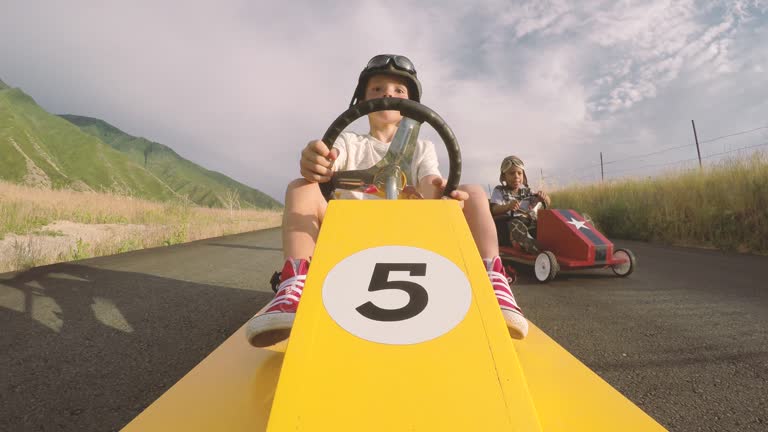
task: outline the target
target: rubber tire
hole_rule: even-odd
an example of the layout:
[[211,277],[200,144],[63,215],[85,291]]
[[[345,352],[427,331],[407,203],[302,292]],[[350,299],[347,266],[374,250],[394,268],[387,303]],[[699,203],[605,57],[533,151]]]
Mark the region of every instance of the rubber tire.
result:
[[[614,257],[616,254],[625,253],[629,259],[629,268],[624,272],[618,269],[619,265],[612,265],[611,268],[614,273],[615,274],[620,277],[626,277],[632,274],[635,270],[637,266],[637,260],[633,253],[629,249],[619,248],[614,251]],[[624,264],[620,265],[624,267]]]
[[[537,280],[541,283],[545,283],[554,279],[559,271],[560,268],[555,255],[549,251],[542,251],[537,257],[534,263],[534,274]],[[542,266],[548,266],[548,270],[542,267],[542,270],[548,271],[546,275],[540,274],[539,270],[540,260]]]

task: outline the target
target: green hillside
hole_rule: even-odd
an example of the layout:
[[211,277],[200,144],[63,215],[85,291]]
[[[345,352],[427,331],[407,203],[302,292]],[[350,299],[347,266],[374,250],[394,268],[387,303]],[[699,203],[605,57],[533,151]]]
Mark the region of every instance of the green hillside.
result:
[[0,81],[0,179],[16,183],[52,188],[65,188],[77,190],[105,191],[160,201],[178,199],[177,194],[154,175],[122,153],[105,144],[97,138],[82,132],[79,128],[64,120],[43,110],[32,98],[19,89],[11,88]]
[[236,191],[241,207],[272,208],[281,208],[281,204],[262,192],[235,181],[220,173],[208,170],[182,157],[165,145],[129,135],[117,128],[99,119],[72,115],[62,115],[61,117],[76,125],[84,132],[98,138],[123,153],[158,177],[177,193],[186,196],[199,205],[218,207],[224,205],[227,196]]

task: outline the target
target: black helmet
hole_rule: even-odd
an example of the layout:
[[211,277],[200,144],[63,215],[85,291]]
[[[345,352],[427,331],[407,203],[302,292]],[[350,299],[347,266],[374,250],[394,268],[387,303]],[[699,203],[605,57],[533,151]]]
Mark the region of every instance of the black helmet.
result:
[[523,182],[524,186],[528,187],[528,181],[527,176],[525,172],[525,166],[523,162],[519,157],[515,156],[507,156],[502,162],[500,166],[500,175],[499,179],[501,184],[506,185],[504,177],[504,173],[508,170],[513,167],[520,167],[523,171]]
[[358,83],[349,106],[351,107],[364,99],[368,79],[372,76],[378,74],[388,74],[402,77],[406,79],[410,99],[420,103],[421,92],[421,85],[417,77],[417,73],[414,65],[407,57],[398,55],[388,54],[381,54],[373,57],[368,63],[359,76]]

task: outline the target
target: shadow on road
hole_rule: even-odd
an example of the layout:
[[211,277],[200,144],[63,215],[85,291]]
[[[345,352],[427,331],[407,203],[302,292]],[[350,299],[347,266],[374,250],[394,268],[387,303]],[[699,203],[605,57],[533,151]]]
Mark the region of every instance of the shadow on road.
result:
[[3,397],[0,407],[0,430],[117,430],[133,418],[235,331],[272,296],[268,293],[195,283],[138,273],[115,271],[73,264],[63,264],[38,268],[0,280],[0,367],[3,376],[0,387]]
[[[609,269],[586,269],[584,270],[575,270],[558,272],[554,280],[545,283],[552,284],[563,283],[570,280],[582,280],[586,281],[593,280],[620,279]],[[537,280],[532,267],[521,265],[516,265],[515,268],[517,272],[518,279],[518,283],[533,284],[537,285],[541,283]]]
[[272,247],[266,247],[246,245],[235,244],[217,243],[206,243],[206,245],[213,246],[233,248],[237,248],[255,250],[276,251],[283,252],[282,248]]

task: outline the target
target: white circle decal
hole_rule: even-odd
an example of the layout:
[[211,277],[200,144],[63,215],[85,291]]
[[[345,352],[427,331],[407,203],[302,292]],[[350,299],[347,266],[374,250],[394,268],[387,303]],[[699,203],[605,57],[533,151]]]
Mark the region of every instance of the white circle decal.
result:
[[400,246],[382,246],[361,251],[344,259],[329,271],[322,288],[322,297],[325,308],[334,321],[349,333],[366,340],[388,344],[414,344],[430,340],[445,334],[461,322],[469,309],[472,295],[470,283],[462,270],[451,261],[431,251],[414,247]]

